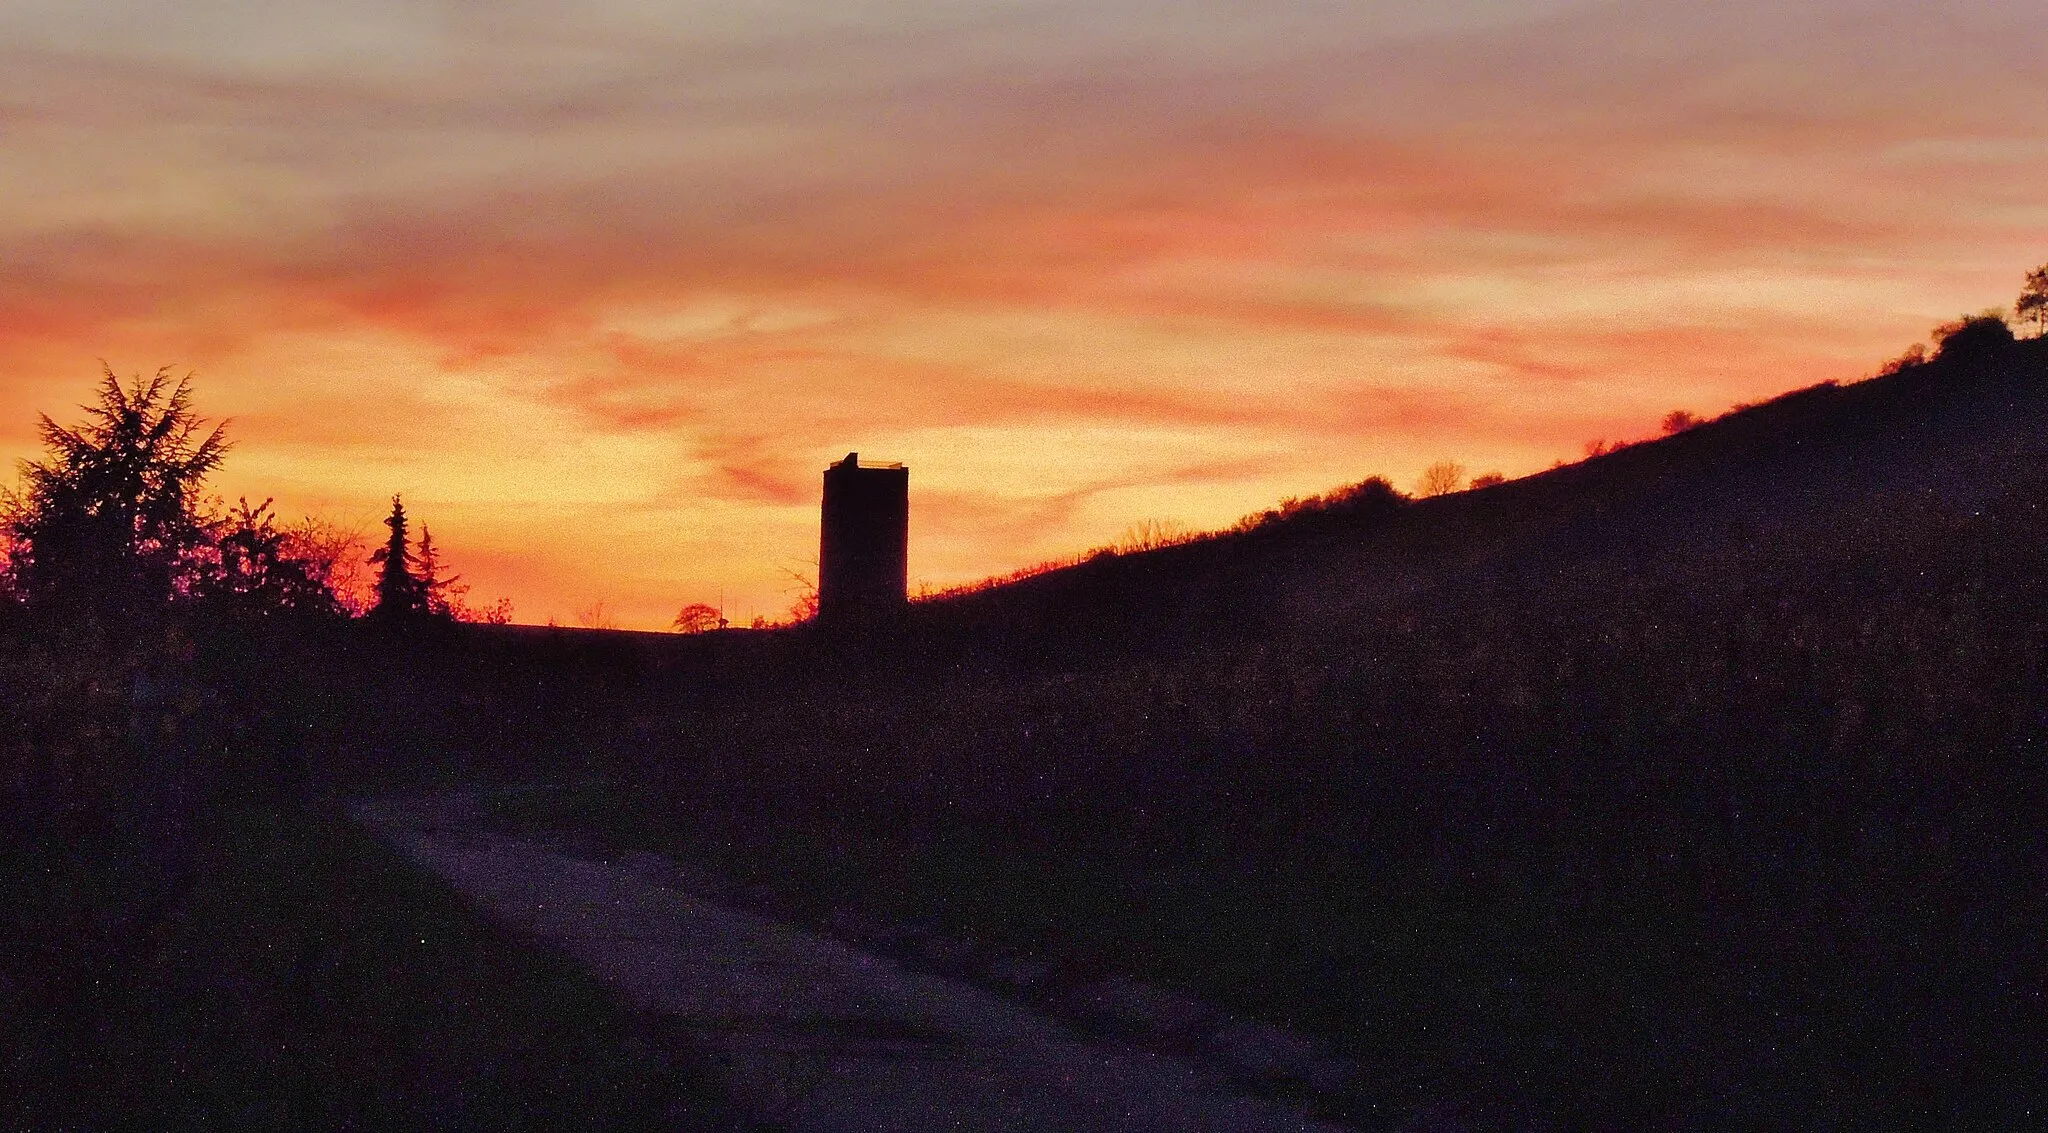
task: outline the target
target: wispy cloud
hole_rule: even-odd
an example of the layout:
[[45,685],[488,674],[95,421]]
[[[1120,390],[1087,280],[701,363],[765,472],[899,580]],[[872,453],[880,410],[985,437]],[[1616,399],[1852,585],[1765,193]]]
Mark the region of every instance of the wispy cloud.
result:
[[511,593],[525,617],[563,616],[599,597],[646,626],[721,585],[763,609],[780,608],[778,564],[812,554],[809,510],[822,463],[852,447],[913,460],[916,573],[943,582],[1099,542],[1139,517],[1208,522],[1379,471],[1403,480],[1440,455],[1525,472],[1679,405],[1707,412],[1799,383],[1866,372],[1939,317],[2003,300],[2048,247],[2048,21],[2018,0],[1644,0],[1446,4],[892,0],[470,5],[20,0],[0,14],[0,442],[25,452],[34,410],[71,405],[104,357],[123,369],[194,366],[207,407],[238,417],[226,486],[353,515],[404,489],[482,591]]

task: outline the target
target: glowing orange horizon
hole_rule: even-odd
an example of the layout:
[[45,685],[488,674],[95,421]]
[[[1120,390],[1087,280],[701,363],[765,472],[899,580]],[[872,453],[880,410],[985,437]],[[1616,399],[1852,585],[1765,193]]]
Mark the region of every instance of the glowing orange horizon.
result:
[[955,584],[1108,542],[1141,519],[1215,528],[1278,500],[1383,473],[1406,487],[1435,459],[1518,476],[1578,455],[1585,440],[1641,438],[1676,407],[1706,415],[1815,381],[1867,375],[1945,316],[2011,301],[2024,270],[2048,258],[2047,24],[1999,0],[1450,5],[1426,27],[1328,5],[1276,6],[1256,20],[1217,0],[1209,23],[1031,0],[985,16],[895,0],[827,7],[792,28],[714,4],[686,29],[626,5],[597,5],[568,23],[471,12],[417,27],[405,8],[370,8],[345,28],[289,2],[241,35],[207,38],[114,0],[0,17],[0,449],[29,456],[37,410],[65,420],[107,359],[123,375],[169,363],[196,371],[198,401],[238,442],[215,487],[370,531],[396,491],[482,598],[511,597],[517,621],[570,623],[601,600],[621,626],[661,629],[686,602],[724,600],[735,622],[788,607],[786,570],[814,557],[820,471],[849,449],[911,465],[913,583]]

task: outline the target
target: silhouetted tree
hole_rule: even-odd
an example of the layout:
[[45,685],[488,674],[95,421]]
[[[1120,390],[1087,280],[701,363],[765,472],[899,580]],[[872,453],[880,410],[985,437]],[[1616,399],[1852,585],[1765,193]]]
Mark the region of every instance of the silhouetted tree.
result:
[[592,629],[617,630],[619,625],[613,612],[608,608],[605,600],[601,598],[576,613],[576,619],[579,626]]
[[[1245,533],[1308,516],[1341,516],[1351,523],[1381,519],[1399,511],[1410,500],[1384,476],[1372,476],[1360,482],[1310,497],[1290,497],[1283,499],[1277,507],[1244,515],[1230,528],[1232,532]],[[1032,568],[1028,573],[1015,573],[1000,580],[990,580],[990,584],[1022,578],[1041,571]],[[1072,564],[1066,562],[1046,563],[1046,570]]]
[[320,616],[340,616],[344,611],[324,581],[322,565],[295,555],[292,534],[276,527],[270,498],[253,508],[242,497],[221,523],[215,545],[215,568],[205,574],[196,589],[204,597],[226,601],[258,613],[284,612]]
[[415,557],[410,548],[408,530],[409,521],[399,495],[393,495],[391,513],[383,522],[390,531],[386,546],[374,551],[369,562],[382,566],[377,587],[377,601],[370,614],[383,619],[403,619],[417,617],[427,612],[427,594],[413,568]]
[[2023,324],[2030,321],[2034,324],[2037,335],[2048,335],[2048,265],[2044,265],[2031,271],[2026,275],[2022,291],[2015,304],[2015,317]]
[[684,605],[672,623],[674,631],[687,634],[707,632],[716,629],[724,628],[726,622],[719,610],[710,604],[700,602]]
[[1344,487],[1327,495],[1328,506],[1356,514],[1386,515],[1397,511],[1410,500],[1384,476],[1372,476],[1355,484]]
[[1454,493],[1463,489],[1465,485],[1466,470],[1464,466],[1454,461],[1446,460],[1432,464],[1424,471],[1418,485],[1418,495],[1426,498]]
[[813,569],[809,572],[786,566],[781,568],[782,572],[793,584],[791,588],[785,588],[785,593],[794,593],[795,597],[786,615],[791,623],[800,623],[809,621],[817,616],[820,603],[819,589],[815,572],[816,564],[812,559],[809,564]]
[[425,611],[433,615],[453,620],[475,620],[467,616],[472,613],[463,601],[469,589],[458,574],[443,577],[439,553],[433,542],[430,529],[424,525],[415,558],[415,576],[422,595]]
[[105,367],[96,402],[84,407],[89,421],[76,428],[61,427],[44,414],[38,427],[47,457],[21,464],[24,489],[6,499],[4,524],[11,543],[10,566],[20,590],[31,600],[129,610],[166,603],[186,592],[203,563],[209,530],[199,508],[199,490],[206,475],[217,467],[228,448],[221,425],[210,429],[191,406],[189,376],[173,381],[167,368],[125,386]]
[[1989,310],[1973,316],[1966,315],[1937,326],[1933,332],[1936,343],[1935,358],[1975,358],[1997,353],[2014,343],[2012,329],[1998,310]]
[[1660,425],[1662,432],[1666,435],[1674,435],[1692,428],[1702,423],[1700,417],[1687,410],[1674,410],[1663,418]]
[[1469,487],[1474,490],[1496,486],[1506,482],[1505,474],[1495,471],[1481,474],[1473,478]]
[[375,599],[374,582],[368,569],[369,560],[363,553],[363,541],[359,533],[313,517],[307,517],[281,531],[285,554],[297,562],[329,592],[341,612],[353,617],[365,615],[373,606]]

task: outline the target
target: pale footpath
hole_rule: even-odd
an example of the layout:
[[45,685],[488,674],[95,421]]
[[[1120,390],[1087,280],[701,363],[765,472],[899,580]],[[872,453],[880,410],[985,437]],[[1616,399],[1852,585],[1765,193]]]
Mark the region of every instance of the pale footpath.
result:
[[1334,1132],[1285,1102],[1244,1096],[1206,1067],[1076,1032],[1008,998],[955,979],[915,971],[839,942],[690,895],[642,857],[630,863],[586,860],[534,841],[478,829],[475,798],[458,795],[416,800],[358,800],[348,807],[353,818],[460,893],[491,920],[569,955],[638,1012],[658,1018],[710,1064],[737,1106],[754,1119],[794,1131],[1137,1131]]

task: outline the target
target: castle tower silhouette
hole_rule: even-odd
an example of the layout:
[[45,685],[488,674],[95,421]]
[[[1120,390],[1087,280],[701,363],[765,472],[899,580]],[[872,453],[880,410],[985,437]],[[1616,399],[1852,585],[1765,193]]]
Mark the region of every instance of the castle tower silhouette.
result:
[[908,468],[901,463],[860,463],[857,453],[848,453],[845,459],[824,470],[819,567],[819,620],[838,623],[887,617],[901,610],[907,603]]

